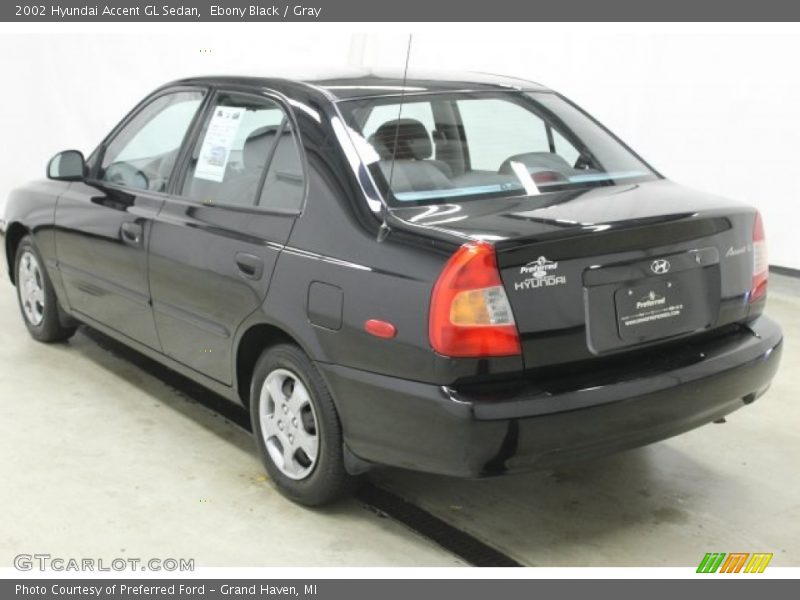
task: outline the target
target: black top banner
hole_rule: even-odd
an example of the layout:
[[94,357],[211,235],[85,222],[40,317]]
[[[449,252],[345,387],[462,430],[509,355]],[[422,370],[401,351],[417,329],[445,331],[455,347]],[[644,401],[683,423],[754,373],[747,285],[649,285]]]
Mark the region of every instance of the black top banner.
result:
[[7,22],[235,22],[495,22],[583,22],[679,21],[684,22],[796,21],[800,19],[800,3],[783,0],[761,0],[755,3],[738,0],[571,0],[567,2],[543,0],[310,0],[287,2],[280,0],[276,2],[247,0],[175,0],[150,2],[127,0],[111,0],[104,2],[73,0],[15,1],[0,3],[0,21]]

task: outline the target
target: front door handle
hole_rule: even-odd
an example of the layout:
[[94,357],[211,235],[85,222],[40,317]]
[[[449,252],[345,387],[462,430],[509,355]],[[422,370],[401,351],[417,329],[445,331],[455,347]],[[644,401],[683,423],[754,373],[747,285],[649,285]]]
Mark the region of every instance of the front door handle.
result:
[[124,243],[137,246],[141,245],[143,237],[143,229],[141,225],[134,222],[124,222],[121,226],[121,236]]
[[263,261],[260,257],[250,254],[242,252],[238,252],[235,256],[235,262],[241,274],[250,279],[259,280],[263,273],[263,269],[264,265]]

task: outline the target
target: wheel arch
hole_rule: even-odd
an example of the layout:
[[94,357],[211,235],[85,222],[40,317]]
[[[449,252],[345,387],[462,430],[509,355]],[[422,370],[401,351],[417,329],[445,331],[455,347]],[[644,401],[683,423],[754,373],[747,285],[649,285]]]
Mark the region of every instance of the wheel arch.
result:
[[240,400],[244,406],[249,408],[249,389],[255,365],[264,350],[279,343],[288,343],[296,345],[305,351],[302,345],[292,336],[283,329],[276,325],[262,322],[251,325],[241,336],[237,345],[235,370],[236,378],[236,389]]
[[14,266],[17,249],[21,240],[31,232],[21,222],[14,222],[9,224],[5,232],[5,252],[8,271],[12,284],[16,284],[15,279]]

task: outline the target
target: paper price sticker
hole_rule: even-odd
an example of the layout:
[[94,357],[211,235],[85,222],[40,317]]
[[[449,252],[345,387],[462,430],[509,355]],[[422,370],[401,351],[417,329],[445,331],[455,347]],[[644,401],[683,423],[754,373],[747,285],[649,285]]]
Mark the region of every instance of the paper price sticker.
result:
[[217,107],[209,124],[202,144],[194,177],[216,182],[223,182],[232,147],[242,120],[245,109],[237,107]]

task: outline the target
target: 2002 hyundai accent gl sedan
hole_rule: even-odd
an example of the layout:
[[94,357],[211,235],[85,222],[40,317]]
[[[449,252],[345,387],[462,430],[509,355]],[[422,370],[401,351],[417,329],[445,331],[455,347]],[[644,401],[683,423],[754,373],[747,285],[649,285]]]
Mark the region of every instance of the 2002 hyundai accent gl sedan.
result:
[[67,339],[82,321],[250,409],[256,442],[270,476],[285,495],[304,504],[322,504],[341,496],[372,465],[389,465],[455,476],[484,476],[554,465],[660,440],[715,420],[753,401],[766,390],[778,366],[782,336],[777,325],[763,315],[768,270],[762,221],[755,209],[681,187],[661,176],[616,137],[566,98],[534,83],[490,76],[393,78],[367,75],[302,81],[252,78],[197,78],[168,84],[144,99],[86,159],[76,150],[59,153],[48,165],[48,177],[11,193],[4,248],[26,326],[34,338],[47,343]]

